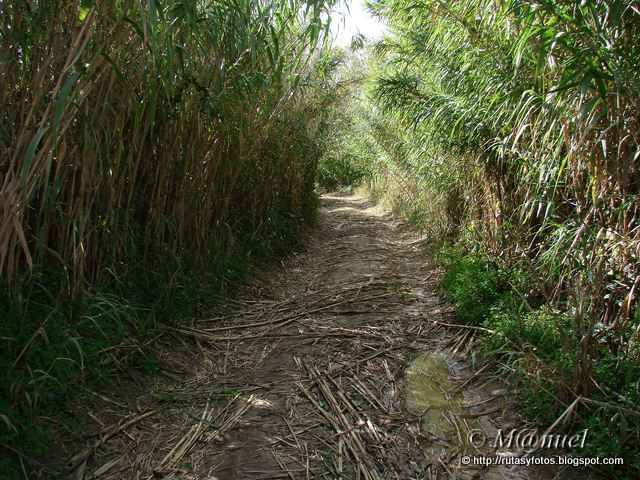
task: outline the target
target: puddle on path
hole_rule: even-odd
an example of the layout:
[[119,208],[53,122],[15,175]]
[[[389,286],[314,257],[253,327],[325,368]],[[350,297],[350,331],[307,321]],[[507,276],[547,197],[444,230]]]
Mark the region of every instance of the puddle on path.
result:
[[[408,407],[422,416],[421,431],[424,436],[421,442],[424,454],[429,458],[442,458],[456,450],[468,453],[472,450],[467,441],[467,435],[470,429],[480,429],[480,424],[475,420],[462,420],[458,415],[465,412],[463,405],[464,399],[462,395],[453,393],[455,388],[451,380],[451,373],[444,356],[439,354],[427,354],[419,357],[409,364],[405,373],[407,382],[406,397]],[[479,478],[486,480],[502,480],[506,478],[495,466],[485,470]]]
[[463,412],[461,395],[452,395],[454,387],[450,379],[450,372],[444,356],[438,354],[422,355],[410,363],[406,371],[407,387],[407,400],[408,406],[422,417],[421,428],[425,437],[421,443],[426,457],[441,457],[448,449],[465,446],[465,429],[456,415]]

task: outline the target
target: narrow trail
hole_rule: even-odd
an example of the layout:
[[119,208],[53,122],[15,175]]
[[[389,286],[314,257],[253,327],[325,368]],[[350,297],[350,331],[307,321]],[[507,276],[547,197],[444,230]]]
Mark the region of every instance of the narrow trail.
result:
[[73,478],[262,479],[356,478],[369,480],[425,478],[530,478],[521,472],[461,466],[462,453],[480,454],[465,442],[468,430],[490,427],[488,418],[499,416],[502,424],[510,422],[503,407],[505,391],[473,393],[470,386],[485,374],[473,375],[454,357],[473,348],[472,330],[449,329],[440,324],[450,322],[448,307],[437,296],[437,274],[425,258],[419,239],[393,217],[383,214],[364,199],[353,197],[324,197],[318,230],[312,235],[304,252],[292,255],[276,270],[252,279],[240,299],[224,301],[216,311],[172,332],[155,347],[162,374],[148,378],[132,374],[138,387],[88,396],[80,407],[96,435],[85,436],[85,447],[72,451],[67,444]]

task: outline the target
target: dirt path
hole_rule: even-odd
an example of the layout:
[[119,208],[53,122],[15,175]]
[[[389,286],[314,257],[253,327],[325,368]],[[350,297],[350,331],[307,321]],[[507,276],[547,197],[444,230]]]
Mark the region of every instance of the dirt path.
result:
[[212,315],[176,331],[156,348],[162,375],[138,379],[138,390],[97,394],[83,404],[85,415],[93,419],[94,436],[86,437],[86,449],[70,453],[74,478],[139,479],[161,476],[168,479],[260,479],[359,478],[363,479],[458,478],[519,478],[513,472],[461,467],[460,454],[469,449],[464,440],[469,430],[478,427],[475,417],[494,410],[498,416],[504,392],[495,391],[490,398],[463,396],[461,390],[473,378],[453,357],[471,349],[471,331],[443,328],[439,322],[449,322],[446,306],[438,299],[436,274],[425,258],[419,241],[409,230],[362,199],[354,197],[324,197],[318,231],[311,237],[307,250],[288,259],[278,271],[252,280],[241,300],[228,301]]

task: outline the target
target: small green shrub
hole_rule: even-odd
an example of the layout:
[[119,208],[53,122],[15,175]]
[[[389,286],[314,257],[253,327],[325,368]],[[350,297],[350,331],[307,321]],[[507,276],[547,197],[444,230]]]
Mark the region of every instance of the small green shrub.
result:
[[129,336],[143,339],[144,319],[125,301],[113,294],[94,292],[81,299],[69,300],[65,302],[53,301],[47,289],[42,284],[36,283],[31,286],[22,302],[15,302],[5,293],[0,300],[0,337],[4,347],[0,351],[0,369],[3,373],[0,388],[0,410],[6,417],[11,427],[0,421],[0,443],[10,444],[30,457],[38,458],[45,452],[54,434],[49,427],[39,425],[38,417],[55,413],[66,399],[71,390],[87,377],[97,381],[111,372],[100,363],[103,350],[119,343]]
[[497,333],[487,338],[490,345],[496,346],[503,343],[506,338],[523,350],[531,350],[537,354],[552,357],[557,355],[563,348],[563,337],[562,330],[570,325],[567,317],[552,309],[548,306],[543,306],[542,308],[524,313],[502,306],[495,308],[483,325]]
[[589,435],[582,456],[587,457],[612,458],[624,458],[624,466],[612,466],[612,476],[618,479],[626,479],[637,478],[629,472],[640,470],[640,459],[638,455],[638,435],[633,433],[634,423],[629,424],[629,419],[613,412],[592,412],[587,416],[582,426],[589,429]]
[[446,296],[456,307],[456,317],[461,323],[477,325],[482,324],[490,315],[493,306],[500,302],[504,295],[503,279],[504,274],[490,262],[487,258],[477,254],[468,254],[464,255],[457,249],[444,248],[440,255],[440,261],[446,269],[446,273],[443,278],[441,284]]

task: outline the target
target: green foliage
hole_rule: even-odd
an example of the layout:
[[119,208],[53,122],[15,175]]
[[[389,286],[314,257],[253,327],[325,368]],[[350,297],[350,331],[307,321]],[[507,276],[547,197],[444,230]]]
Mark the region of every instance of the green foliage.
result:
[[336,92],[342,100],[328,106],[330,123],[327,127],[328,131],[326,144],[316,172],[316,182],[320,189],[327,191],[335,190],[342,187],[352,187],[360,185],[371,173],[371,165],[376,159],[375,141],[371,134],[369,123],[368,103],[362,91],[361,85],[363,81],[362,75],[365,68],[361,50],[349,54],[337,49],[335,55],[342,61],[339,69],[336,70]]
[[458,250],[444,249],[440,256],[440,260],[447,270],[441,284],[447,297],[456,307],[456,317],[462,324],[479,325],[490,317],[493,308],[503,297],[502,277],[505,275],[489,262],[487,258],[478,254],[462,255]]
[[609,412],[591,413],[583,426],[592,432],[582,456],[588,457],[611,458],[623,458],[625,462],[624,466],[613,466],[611,473],[616,479],[631,479],[636,478],[632,472],[640,471],[640,461],[638,457],[638,437],[628,430],[637,425],[637,419],[628,419],[620,415],[614,415]]
[[[581,339],[580,324],[573,321],[569,310],[562,311],[548,303],[539,304],[522,298],[518,292],[531,290],[530,278],[519,269],[500,270],[487,258],[476,252],[466,254],[460,249],[444,248],[438,258],[446,270],[441,285],[447,297],[456,307],[456,315],[459,322],[481,326],[491,331],[482,336],[481,351],[503,365],[522,405],[522,411],[531,420],[544,426],[552,424],[576,398],[576,392],[582,385],[579,379],[577,365],[584,361],[577,344]],[[640,368],[637,351],[628,356],[617,354],[604,346],[612,342],[606,335],[599,338],[602,348],[597,355],[589,358],[593,381],[597,388],[589,397],[608,406],[603,408],[587,402],[579,405],[576,411],[562,427],[569,433],[589,428],[588,441],[584,450],[576,453],[586,457],[623,457],[626,465],[611,473],[618,478],[633,478],[640,466],[637,460],[637,451],[640,446],[640,419],[629,412],[640,405]],[[603,332],[599,325],[596,330]]]
[[[468,0],[453,2],[440,1],[372,0],[370,9],[390,24],[390,34],[373,47],[371,98],[392,147],[384,161],[373,164],[371,189],[419,225],[438,242],[463,246],[465,254],[442,257],[448,272],[442,286],[456,306],[459,321],[485,326],[497,333],[485,339],[485,349],[500,357],[520,388],[525,410],[542,421],[552,420],[579,395],[606,403],[607,407],[581,406],[581,415],[592,419],[594,443],[608,441],[619,451],[638,449],[639,423],[621,414],[615,418],[615,409],[629,405],[623,392],[635,399],[637,369],[624,366],[640,364],[638,328],[639,237],[637,200],[640,168],[640,138],[636,116],[640,87],[637,65],[640,60],[640,14],[630,2],[620,0],[574,1]],[[627,476],[637,465],[628,460]],[[617,427],[605,428],[607,418]],[[585,418],[573,420],[584,426]]]
[[346,156],[338,157],[323,158],[319,165],[316,178],[319,186],[328,191],[332,191],[344,186],[358,186],[367,175],[368,171],[366,165],[362,165],[357,158]]
[[0,459],[0,477],[7,480],[20,480],[22,477],[22,473],[15,469],[15,467],[10,460],[6,459]]
[[520,304],[520,311],[506,307],[502,304],[493,309],[483,325],[497,333],[486,340],[491,348],[498,348],[502,346],[505,338],[525,351],[530,351],[549,359],[563,356],[564,336],[570,326],[570,322],[566,315],[553,310],[549,305],[544,305],[538,309],[530,311]]
[[0,337],[3,344],[0,355],[0,369],[2,373],[2,384],[0,388],[0,410],[12,426],[1,425],[0,442],[11,445],[28,456],[38,458],[47,451],[54,434],[51,426],[38,420],[39,415],[55,413],[76,386],[87,377],[95,381],[111,373],[113,368],[105,366],[103,351],[131,338],[142,340],[153,333],[148,327],[147,316],[142,315],[117,295],[95,292],[80,300],[59,303],[42,284],[36,284],[23,292],[27,294],[20,303],[10,298],[5,289],[0,310]]

